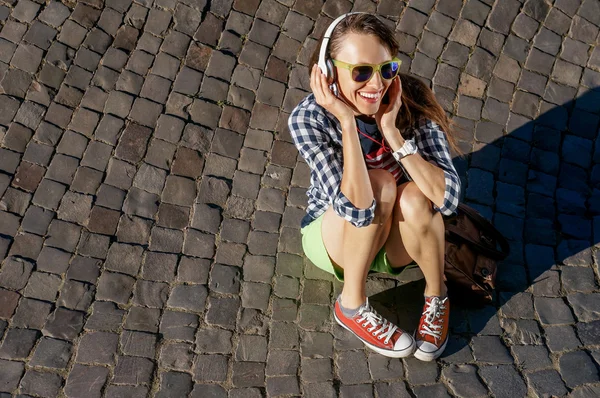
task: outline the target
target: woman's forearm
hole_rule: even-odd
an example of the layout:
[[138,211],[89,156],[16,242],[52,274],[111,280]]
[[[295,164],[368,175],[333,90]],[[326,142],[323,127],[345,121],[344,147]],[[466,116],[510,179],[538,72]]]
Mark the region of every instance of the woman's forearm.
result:
[[[412,155],[408,155],[401,160],[402,165],[411,178],[423,193],[427,197],[435,204],[439,207],[443,204],[445,196],[446,186],[444,173],[442,169],[426,161],[419,153]],[[405,141],[397,128],[390,130],[384,131],[384,135],[390,146],[392,151],[396,151],[402,147]]]
[[412,155],[408,155],[401,160],[402,165],[415,183],[427,198],[429,198],[433,203],[439,207],[443,206],[446,189],[446,185],[444,171],[440,168],[426,161],[419,153]]
[[358,208],[367,208],[371,206],[374,198],[369,176],[367,170],[366,164],[357,132],[355,119],[342,123],[343,174],[340,188],[342,193]]

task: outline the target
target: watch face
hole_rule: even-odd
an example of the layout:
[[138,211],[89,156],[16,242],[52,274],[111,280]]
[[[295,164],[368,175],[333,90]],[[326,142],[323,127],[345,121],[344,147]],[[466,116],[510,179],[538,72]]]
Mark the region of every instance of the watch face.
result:
[[414,141],[409,141],[409,153],[416,153],[418,149]]

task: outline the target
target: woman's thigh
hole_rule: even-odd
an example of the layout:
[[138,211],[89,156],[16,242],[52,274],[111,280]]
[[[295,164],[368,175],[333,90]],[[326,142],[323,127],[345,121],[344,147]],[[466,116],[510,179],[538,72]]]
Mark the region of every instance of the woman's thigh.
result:
[[[394,208],[391,227],[387,240],[384,245],[390,265],[395,268],[403,267],[410,264],[414,261],[408,253],[404,244],[404,240],[400,231],[399,224],[405,221],[400,204],[403,193],[407,189],[419,189],[414,182],[407,182],[398,186],[398,192]],[[414,186],[410,186],[411,183]]]
[[387,175],[383,176],[383,170],[369,171],[376,202],[376,214],[372,224],[366,227],[356,228],[334,211],[331,205],[324,214],[321,233],[326,250],[335,268],[344,269],[344,259],[350,255],[354,255],[361,249],[360,245],[368,245],[368,258],[373,260],[385,242],[389,233],[392,220],[391,214],[396,194],[395,181],[392,176],[390,181]]

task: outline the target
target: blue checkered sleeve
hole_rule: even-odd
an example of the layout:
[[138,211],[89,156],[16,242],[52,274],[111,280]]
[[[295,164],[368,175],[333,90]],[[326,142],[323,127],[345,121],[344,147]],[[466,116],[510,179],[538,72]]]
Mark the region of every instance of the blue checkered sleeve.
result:
[[444,172],[446,189],[442,206],[438,207],[434,204],[435,209],[445,215],[450,215],[456,212],[459,202],[461,186],[460,179],[453,164],[449,149],[446,133],[442,131],[438,124],[430,120],[423,119],[419,122],[419,126],[415,132],[417,145],[420,151],[419,152],[425,160],[441,168]]
[[370,207],[361,209],[356,207],[344,194],[340,189],[343,172],[343,166],[340,151],[335,149],[331,144],[327,133],[328,129],[336,129],[326,119],[325,114],[314,106],[308,108],[300,106],[295,108],[288,120],[288,124],[291,135],[298,150],[309,166],[312,178],[319,186],[319,191],[325,193],[335,212],[356,227],[362,227],[370,225],[373,220],[376,204],[374,199]]

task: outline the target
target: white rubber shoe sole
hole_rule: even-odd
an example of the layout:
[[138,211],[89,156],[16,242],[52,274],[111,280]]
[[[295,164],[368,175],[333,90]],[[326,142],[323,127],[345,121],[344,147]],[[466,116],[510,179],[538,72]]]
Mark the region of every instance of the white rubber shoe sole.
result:
[[430,352],[426,352],[421,350],[417,347],[414,353],[415,358],[416,358],[422,361],[431,361],[438,358],[443,352],[448,342],[448,336],[445,341],[440,348],[439,347],[436,351]]

